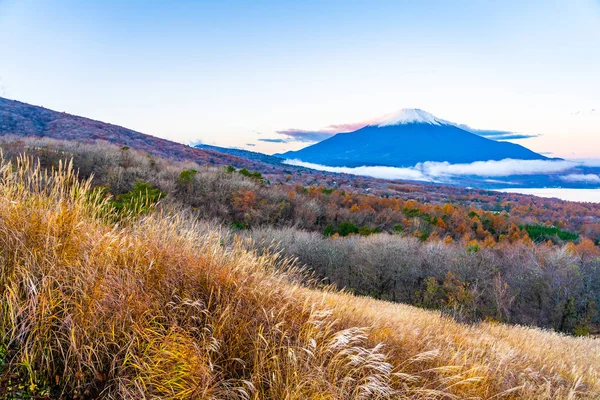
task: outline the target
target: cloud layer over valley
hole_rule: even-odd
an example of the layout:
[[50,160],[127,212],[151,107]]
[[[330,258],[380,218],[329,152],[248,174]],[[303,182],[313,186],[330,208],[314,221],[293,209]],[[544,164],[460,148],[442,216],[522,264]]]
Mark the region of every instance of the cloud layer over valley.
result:
[[[434,182],[450,182],[453,178],[470,176],[483,177],[504,177],[522,175],[533,175],[556,174],[564,173],[583,165],[579,162],[564,160],[525,160],[506,159],[499,161],[482,161],[466,164],[452,164],[445,162],[426,162],[417,164],[412,167],[401,168],[381,166],[333,167],[304,162],[299,160],[285,160],[286,164],[295,165],[328,172],[343,173],[386,179],[411,180]],[[571,182],[584,180],[590,182],[600,182],[600,177],[594,174],[582,174],[573,172],[560,178],[566,181]]]

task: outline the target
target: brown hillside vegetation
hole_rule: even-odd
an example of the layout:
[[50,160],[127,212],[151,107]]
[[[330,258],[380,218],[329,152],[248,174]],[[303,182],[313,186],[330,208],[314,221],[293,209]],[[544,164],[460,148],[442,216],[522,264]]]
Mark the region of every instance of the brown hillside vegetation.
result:
[[[110,201],[120,209],[128,202],[141,196],[153,204],[160,198],[159,208],[201,221],[216,221],[225,236],[235,232],[253,240],[249,250],[279,249],[286,256],[296,258],[312,272],[315,278],[357,294],[438,310],[462,322],[497,321],[552,329],[575,335],[595,335],[600,333],[599,295],[600,291],[600,248],[598,238],[600,204],[544,202],[524,196],[505,202],[501,212],[476,207],[468,201],[453,199],[451,203],[422,203],[411,198],[412,194],[390,197],[357,194],[331,188],[270,183],[254,172],[169,160],[102,142],[91,144],[42,138],[20,138],[1,136],[0,147],[6,159],[15,161],[24,152],[34,157],[43,169],[53,169],[70,159],[82,179],[90,179],[93,188],[113,197]],[[485,195],[475,191],[470,196],[474,202]]]
[[546,331],[495,324],[464,325],[434,312],[300,285],[301,272],[282,257],[249,251],[241,240],[223,241],[219,230],[193,223],[180,216],[151,213],[139,218],[133,212],[116,215],[109,202],[76,177],[70,168],[62,166],[54,173],[42,172],[27,158],[15,164],[3,162],[0,167],[0,289],[2,293],[0,323],[0,392],[4,398],[32,397],[36,398],[295,399],[377,399],[388,398],[445,399],[466,398],[501,399],[596,398],[600,395],[600,344],[595,339],[570,337]]

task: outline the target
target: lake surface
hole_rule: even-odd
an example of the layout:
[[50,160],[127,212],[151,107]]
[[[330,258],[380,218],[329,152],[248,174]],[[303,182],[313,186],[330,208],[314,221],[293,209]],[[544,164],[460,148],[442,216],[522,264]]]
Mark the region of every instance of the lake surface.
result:
[[515,193],[532,195],[549,198],[557,198],[569,201],[600,203],[600,189],[574,189],[552,188],[511,188],[509,189],[498,189],[498,191],[510,193]]

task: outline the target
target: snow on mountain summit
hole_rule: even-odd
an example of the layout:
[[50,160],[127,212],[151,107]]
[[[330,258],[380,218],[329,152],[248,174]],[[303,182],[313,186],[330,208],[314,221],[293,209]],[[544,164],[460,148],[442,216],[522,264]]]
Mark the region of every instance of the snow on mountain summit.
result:
[[443,120],[439,119],[431,114],[420,109],[414,109],[406,108],[386,115],[375,123],[376,126],[381,127],[413,123],[424,123],[434,125],[442,125],[447,123]]

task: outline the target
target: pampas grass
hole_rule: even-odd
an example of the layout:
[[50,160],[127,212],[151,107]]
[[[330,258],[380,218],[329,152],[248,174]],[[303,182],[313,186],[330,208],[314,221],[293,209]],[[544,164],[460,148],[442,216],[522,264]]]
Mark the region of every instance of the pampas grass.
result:
[[77,178],[71,166],[62,164],[55,171],[42,171],[31,158],[21,157],[16,163],[0,162],[0,358],[0,398],[23,397],[133,399],[356,399],[408,398],[425,399],[484,398],[597,398],[599,393],[600,346],[592,339],[577,339],[539,330],[490,324],[466,326],[432,312],[353,296],[328,289],[320,291],[302,284],[304,273],[278,254],[251,251],[238,237],[223,239],[224,232],[195,223],[183,216],[155,212],[145,216],[128,215],[115,221],[110,202]]

